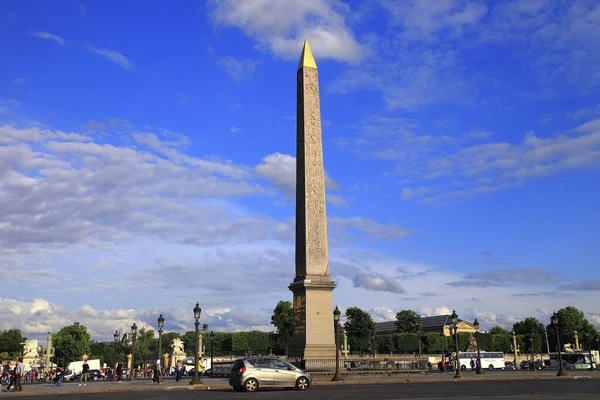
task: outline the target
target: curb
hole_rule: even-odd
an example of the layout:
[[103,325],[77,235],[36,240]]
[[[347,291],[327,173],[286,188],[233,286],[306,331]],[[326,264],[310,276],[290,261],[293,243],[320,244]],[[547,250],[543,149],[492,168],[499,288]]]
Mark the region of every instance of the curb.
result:
[[[406,384],[447,383],[473,382],[484,381],[529,381],[552,380],[600,380],[600,375],[596,376],[572,376],[560,377],[549,375],[545,376],[500,377],[473,378],[419,379],[402,378],[398,379],[350,380],[344,381],[331,381],[318,379],[313,381],[313,386],[349,385]],[[196,391],[218,389],[227,389],[232,388],[227,384],[203,384],[199,385],[175,386],[160,386],[156,385],[127,388],[113,388],[99,389],[95,388],[91,389],[87,388],[83,390],[66,390],[38,392],[13,392],[3,393],[2,397],[38,396],[53,395],[71,395],[76,394],[99,393],[136,392],[159,391]]]
[[501,381],[526,381],[549,380],[595,380],[600,379],[600,376],[567,376],[563,377],[551,376],[524,376],[522,377],[500,377],[478,378],[465,378],[429,379],[414,379],[406,378],[402,379],[368,380],[327,381],[313,381],[313,385],[321,386],[322,385],[341,385],[364,384],[408,384],[431,383],[458,383],[462,382]]

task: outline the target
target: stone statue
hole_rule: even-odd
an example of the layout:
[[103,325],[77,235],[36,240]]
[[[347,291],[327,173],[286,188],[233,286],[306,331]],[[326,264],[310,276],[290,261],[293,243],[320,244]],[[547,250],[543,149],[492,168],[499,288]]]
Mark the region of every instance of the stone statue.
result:
[[39,356],[38,349],[38,340],[34,339],[30,339],[25,342],[23,346],[23,357],[26,358],[36,358]]
[[468,352],[472,352],[477,351],[477,341],[475,336],[472,332],[469,336],[469,345],[467,349],[465,350]]
[[173,349],[173,353],[185,353],[183,343],[180,338],[174,338],[172,341],[171,348]]
[[563,351],[569,353],[574,353],[576,350],[574,345],[570,343],[565,343],[563,347]]

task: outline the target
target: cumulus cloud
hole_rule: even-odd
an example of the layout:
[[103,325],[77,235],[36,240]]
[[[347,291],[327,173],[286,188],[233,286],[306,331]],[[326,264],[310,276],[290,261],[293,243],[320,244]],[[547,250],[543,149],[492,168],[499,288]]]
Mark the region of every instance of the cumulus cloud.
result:
[[381,322],[392,321],[396,319],[396,312],[388,308],[384,307],[376,307],[369,311],[369,312],[375,322]]
[[[2,317],[0,324],[0,329],[20,328],[26,337],[41,340],[45,339],[48,331],[56,332],[63,327],[78,322],[86,327],[91,336],[92,340],[107,341],[112,341],[114,331],[127,332],[135,321],[139,329],[156,330],[156,316],[161,312],[165,317],[165,331],[175,331],[180,333],[193,330],[193,322],[190,322],[190,311],[193,307],[192,303],[178,306],[174,308],[160,309],[155,307],[139,309],[101,309],[95,308],[88,304],[84,304],[76,309],[67,309],[41,298],[35,298],[30,301],[15,300],[8,298],[1,298],[0,313]],[[269,331],[273,328],[265,323],[266,317],[256,310],[241,308],[234,310],[216,310],[209,308],[202,311],[202,323],[208,323],[212,330],[219,331],[236,331],[250,329]]]
[[[256,174],[272,182],[282,193],[287,194],[290,198],[295,195],[296,185],[296,158],[293,156],[276,152],[263,158],[261,163],[255,167]],[[338,184],[325,172],[325,186],[327,190],[338,190],[342,188]]]
[[233,0],[221,0],[216,2],[216,6],[212,15],[215,22],[220,25],[238,27],[249,36],[255,38],[262,47],[267,48],[277,56],[295,59],[299,56],[303,41],[308,38],[312,49],[318,59],[329,58],[341,61],[356,62],[363,57],[364,51],[346,24],[345,15],[349,13],[349,8],[343,2],[318,0],[311,1],[295,0],[283,2],[276,0],[270,0],[255,2],[241,2]]
[[362,288],[373,291],[379,291],[395,293],[400,294],[406,292],[394,278],[388,277],[378,273],[360,273],[355,276],[353,280],[354,286],[357,287]]
[[571,171],[595,169],[600,165],[600,119],[594,119],[580,124],[559,134],[543,136],[532,131],[526,132],[520,142],[493,141],[488,138],[457,137],[460,131],[451,136],[447,130],[437,134],[438,129],[432,124],[401,118],[376,116],[360,121],[353,126],[354,135],[350,135],[338,140],[338,145],[355,152],[359,155],[396,163],[396,174],[404,180],[425,186],[402,187],[401,198],[435,204],[517,187],[528,181]]

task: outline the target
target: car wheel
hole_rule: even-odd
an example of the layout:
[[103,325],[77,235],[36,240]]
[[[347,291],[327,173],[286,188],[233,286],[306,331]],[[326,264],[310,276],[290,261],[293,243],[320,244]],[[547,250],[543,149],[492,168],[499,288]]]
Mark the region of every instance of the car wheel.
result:
[[258,388],[259,384],[257,380],[253,378],[250,378],[244,382],[244,390],[248,392],[252,392],[254,391]]
[[466,371],[466,366],[465,365],[461,365],[460,369],[463,371]]
[[299,377],[296,382],[296,389],[301,390],[306,390],[309,386],[310,384],[308,378],[307,378],[303,376],[301,377]]
[[242,386],[235,386],[234,389],[235,391],[240,392],[244,390],[244,387]]
[[494,367],[491,363],[488,368],[490,370],[494,370]]

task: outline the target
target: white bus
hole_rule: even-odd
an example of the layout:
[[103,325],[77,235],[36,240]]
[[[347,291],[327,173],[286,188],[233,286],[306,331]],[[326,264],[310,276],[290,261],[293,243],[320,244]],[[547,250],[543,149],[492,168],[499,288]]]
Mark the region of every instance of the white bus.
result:
[[[496,369],[502,369],[505,367],[504,354],[503,352],[492,352],[480,351],[481,364],[482,368],[491,370]],[[471,359],[476,363],[477,361],[477,352],[460,352],[459,357],[461,366],[461,370],[471,369],[470,368]],[[455,353],[452,353],[452,359],[455,359]]]
[[[568,369],[589,369],[591,365],[590,361],[589,352],[583,351],[585,352],[576,352],[572,353],[562,352],[561,355],[563,364],[563,368]],[[558,353],[554,352],[555,353],[550,353],[550,367],[558,368]],[[597,357],[593,353],[591,362],[595,365],[597,362]]]

